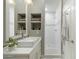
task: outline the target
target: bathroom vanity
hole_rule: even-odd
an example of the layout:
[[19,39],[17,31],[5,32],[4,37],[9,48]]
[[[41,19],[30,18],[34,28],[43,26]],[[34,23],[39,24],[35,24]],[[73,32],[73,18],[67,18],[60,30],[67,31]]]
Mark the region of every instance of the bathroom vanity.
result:
[[[4,56],[3,58],[6,59],[40,59],[41,53],[41,38],[40,37],[36,38],[34,37],[27,37],[29,38],[25,38],[23,39],[18,41],[18,46],[12,50],[10,51],[7,50],[7,48],[4,48],[4,54],[3,52]],[[23,43],[24,43],[24,44],[23,45]]]

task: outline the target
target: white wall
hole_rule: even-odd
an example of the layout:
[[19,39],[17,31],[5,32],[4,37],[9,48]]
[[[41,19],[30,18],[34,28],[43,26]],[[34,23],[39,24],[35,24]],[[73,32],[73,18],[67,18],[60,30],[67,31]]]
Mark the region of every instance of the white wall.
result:
[[[73,40],[75,42],[73,43],[70,42],[68,41],[67,40],[64,46],[64,59],[75,59],[75,54],[76,56],[75,51],[75,44],[76,36],[75,38],[76,34],[75,35],[76,31],[75,33],[76,29],[75,31],[76,27],[75,24],[76,26],[75,22],[76,24],[75,13],[75,0],[64,0],[63,5],[63,14],[65,14],[65,12],[68,13],[67,19],[66,20],[68,21],[69,29],[69,39],[70,41]],[[69,17],[68,18],[68,16],[69,16]],[[64,19],[63,18],[63,20],[64,20]]]
[[14,23],[15,17],[14,19],[15,13],[14,15],[15,12],[14,5],[10,5],[9,8],[9,37],[15,36],[14,35]]
[[5,11],[6,11],[5,24],[5,28],[6,26],[5,31],[6,29],[5,33],[6,35],[5,36],[5,40],[8,40],[10,36],[14,36],[14,5],[9,3],[9,0],[6,0],[6,7]]
[[25,13],[26,11],[26,7],[25,9],[26,5],[25,0],[15,0],[16,8],[16,12],[19,13]]
[[33,2],[30,6],[30,10],[29,8],[30,13],[42,13],[43,1],[45,0],[33,0]]
[[75,40],[75,1],[73,0],[66,0],[68,1],[64,2],[63,8],[63,12],[67,10],[68,9],[70,9],[70,14],[71,12],[70,16],[71,14],[70,18],[69,23],[71,33],[69,34],[71,34],[70,39],[71,40]]
[[9,36],[9,5],[8,0],[4,1],[6,2],[6,9],[5,7],[6,11],[5,9],[6,13],[5,17],[6,15],[5,20],[5,28],[6,26],[5,30],[6,28],[5,32],[6,36],[5,34],[5,40],[8,40]]

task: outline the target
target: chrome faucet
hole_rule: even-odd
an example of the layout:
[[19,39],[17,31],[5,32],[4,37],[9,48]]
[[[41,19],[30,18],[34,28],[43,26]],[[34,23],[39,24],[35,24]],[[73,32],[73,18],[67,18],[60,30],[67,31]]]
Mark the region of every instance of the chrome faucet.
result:
[[21,33],[22,37],[23,39],[24,37],[23,32]]

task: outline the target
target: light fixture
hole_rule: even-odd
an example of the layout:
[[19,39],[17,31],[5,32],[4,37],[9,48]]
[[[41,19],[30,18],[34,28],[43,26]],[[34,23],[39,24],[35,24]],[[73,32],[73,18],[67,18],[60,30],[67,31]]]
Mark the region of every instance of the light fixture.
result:
[[32,0],[25,0],[27,4],[32,4]]
[[46,9],[45,7],[45,11],[48,11],[47,7]]
[[72,10],[69,8],[66,10],[70,12]]
[[13,0],[9,0],[9,4],[14,4],[14,1]]

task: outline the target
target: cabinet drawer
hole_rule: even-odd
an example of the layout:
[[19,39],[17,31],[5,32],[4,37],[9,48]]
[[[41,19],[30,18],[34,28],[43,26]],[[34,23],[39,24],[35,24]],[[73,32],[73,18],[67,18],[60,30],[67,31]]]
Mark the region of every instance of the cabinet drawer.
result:
[[3,59],[29,59],[28,56],[4,56]]

